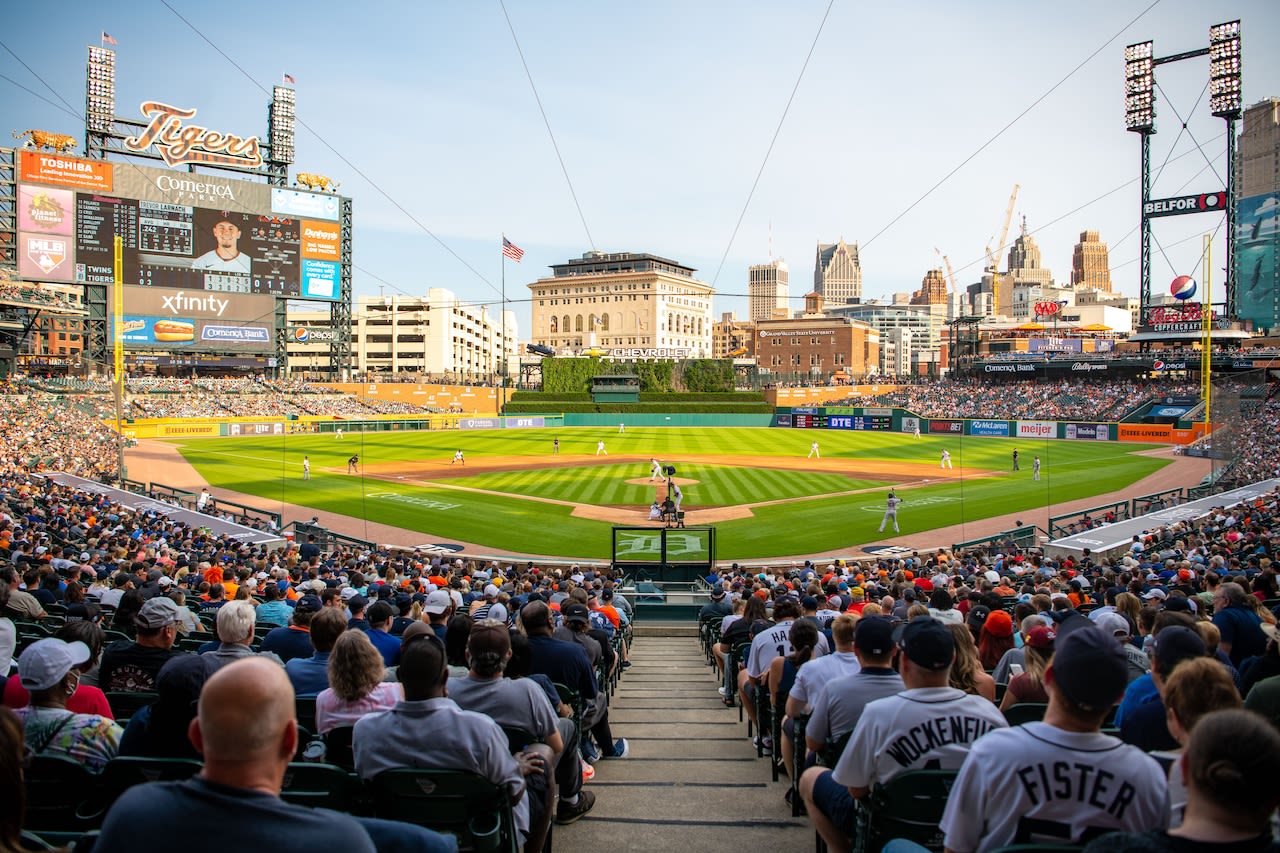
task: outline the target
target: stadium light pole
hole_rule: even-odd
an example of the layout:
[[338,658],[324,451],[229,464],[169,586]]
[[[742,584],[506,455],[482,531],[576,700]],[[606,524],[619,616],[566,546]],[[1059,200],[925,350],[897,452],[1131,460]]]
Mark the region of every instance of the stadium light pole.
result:
[[[1153,40],[1125,46],[1125,122],[1127,131],[1138,133],[1141,138],[1141,202],[1144,212],[1150,199],[1151,184],[1150,171],[1150,136],[1155,133],[1154,55]],[[1140,219],[1140,324],[1144,322],[1150,301],[1150,264],[1151,226],[1145,212]]]
[[1234,249],[1236,222],[1236,122],[1241,118],[1241,51],[1240,20],[1211,25],[1209,54],[1210,62],[1210,114],[1225,120],[1227,133],[1226,150],[1227,167],[1226,172],[1226,289],[1224,301],[1224,314],[1229,318],[1235,318],[1237,300]]

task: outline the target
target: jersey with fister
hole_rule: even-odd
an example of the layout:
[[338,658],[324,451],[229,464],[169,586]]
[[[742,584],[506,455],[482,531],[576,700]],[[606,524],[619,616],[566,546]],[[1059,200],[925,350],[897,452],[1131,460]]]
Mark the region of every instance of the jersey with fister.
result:
[[911,688],[896,695],[868,703],[858,721],[848,745],[834,769],[832,778],[843,785],[860,788],[886,782],[902,772],[925,769],[959,770],[975,741],[990,731],[1008,726],[1004,716],[991,701],[950,687]]
[[946,847],[966,853],[980,853],[1013,844],[1079,844],[1112,830],[1141,831],[1166,828],[1171,818],[1167,782],[1157,762],[1136,748],[1099,732],[1070,732],[1037,721],[991,734],[973,748],[953,787],[940,826],[946,835]]

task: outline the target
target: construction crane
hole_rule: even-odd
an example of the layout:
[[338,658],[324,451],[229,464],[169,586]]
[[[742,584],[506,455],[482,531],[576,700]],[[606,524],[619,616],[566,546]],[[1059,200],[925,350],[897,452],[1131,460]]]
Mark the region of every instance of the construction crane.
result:
[[989,244],[986,248],[988,263],[986,272],[991,276],[992,288],[993,311],[999,313],[1001,302],[999,267],[1000,258],[1006,243],[1020,185],[1015,184],[1012,189],[999,239],[994,249]]
[[948,256],[943,254],[936,246],[934,251],[943,261],[946,271],[951,293],[955,294],[959,292],[957,287],[953,268]]

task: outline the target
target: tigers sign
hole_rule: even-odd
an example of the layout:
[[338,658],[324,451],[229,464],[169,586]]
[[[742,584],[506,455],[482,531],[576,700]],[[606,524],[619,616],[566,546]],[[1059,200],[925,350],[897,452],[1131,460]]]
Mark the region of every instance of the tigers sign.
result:
[[198,110],[175,107],[161,102],[148,101],[141,104],[140,110],[150,121],[139,135],[126,138],[123,144],[127,150],[141,154],[153,146],[169,167],[185,163],[201,163],[256,170],[263,163],[258,136],[243,138],[230,134],[221,133],[196,124],[183,125],[184,120],[194,118]]

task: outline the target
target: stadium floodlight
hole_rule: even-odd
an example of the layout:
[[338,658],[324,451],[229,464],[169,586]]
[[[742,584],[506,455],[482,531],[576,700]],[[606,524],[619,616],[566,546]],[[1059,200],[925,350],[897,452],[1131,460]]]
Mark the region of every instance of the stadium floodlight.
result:
[[109,48],[90,45],[86,73],[86,123],[90,133],[109,133],[114,119],[115,109],[115,51]]
[[1212,115],[1229,120],[1241,118],[1241,55],[1240,20],[1213,25],[1210,29],[1210,110]]
[[1155,103],[1154,80],[1153,41],[1147,41],[1129,45],[1125,49],[1125,117],[1127,130],[1142,133],[1154,132]]
[[269,134],[272,160],[279,163],[293,163],[295,156],[295,143],[296,95],[292,88],[278,85],[273,88],[273,98],[269,113]]

